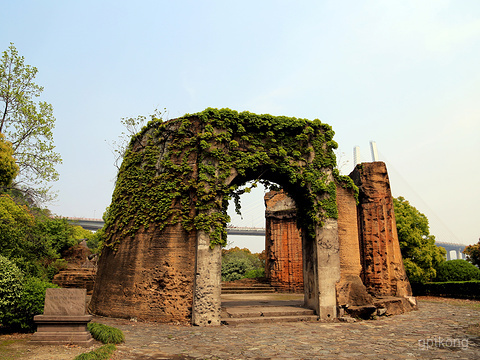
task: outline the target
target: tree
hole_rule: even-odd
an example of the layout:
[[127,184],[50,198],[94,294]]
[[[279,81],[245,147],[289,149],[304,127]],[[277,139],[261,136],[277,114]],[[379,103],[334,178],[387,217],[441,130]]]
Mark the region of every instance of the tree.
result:
[[18,172],[18,168],[13,157],[13,150],[12,146],[10,142],[4,140],[4,135],[0,133],[0,191],[10,186],[13,180],[16,176]]
[[464,250],[464,254],[468,257],[466,260],[480,268],[480,238],[477,244],[467,246]]
[[145,125],[150,121],[161,121],[166,116],[167,112],[166,108],[164,108],[163,112],[155,108],[154,114],[149,115],[150,120],[148,121],[146,116],[140,115],[136,117],[127,117],[120,120],[127,132],[123,131],[119,137],[118,141],[113,141],[113,144],[111,144],[113,154],[115,158],[114,163],[115,167],[119,170],[127,149],[130,142],[134,136],[140,132]]
[[19,55],[12,42],[8,49],[4,51],[0,64],[0,131],[12,145],[14,157],[19,168],[19,173],[13,186],[25,192],[36,200],[49,200],[51,196],[46,183],[58,180],[59,173],[54,169],[56,165],[62,162],[60,155],[54,151],[53,134],[55,123],[52,105],[41,101],[35,102],[44,89],[33,82],[38,71],[35,67],[24,64],[24,57]]
[[265,264],[261,257],[262,254],[252,254],[248,248],[241,249],[236,247],[228,250],[222,250],[222,262],[221,271],[222,281],[231,281],[238,280],[245,277],[260,277],[264,276],[264,270]]
[[3,193],[0,197],[0,254],[12,261],[27,275],[51,280],[56,273],[64,266],[64,261],[60,258],[65,250],[79,243],[80,239],[91,237],[93,233],[71,224],[65,218],[51,218],[49,211],[29,208],[25,205],[18,205],[13,198]]
[[422,283],[427,282],[436,276],[436,269],[441,263],[445,261],[445,249],[435,246],[435,237],[429,233],[429,229],[428,220],[425,215],[420,212],[402,197],[393,198],[395,216],[399,241],[405,268],[410,281],[414,283]]

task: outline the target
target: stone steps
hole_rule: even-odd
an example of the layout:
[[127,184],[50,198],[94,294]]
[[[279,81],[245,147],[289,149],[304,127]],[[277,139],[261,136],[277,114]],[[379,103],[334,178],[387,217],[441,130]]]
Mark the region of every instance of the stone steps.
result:
[[222,285],[222,294],[232,294],[253,293],[274,293],[275,289],[269,286],[263,286],[241,287],[237,286],[231,287],[223,287]]
[[239,306],[233,307],[223,308],[221,319],[223,324],[230,325],[235,325],[243,323],[257,323],[280,322],[312,321],[318,321],[318,316],[314,314],[313,310],[298,307],[288,306]]
[[254,279],[241,279],[243,280],[227,282],[222,282],[222,294],[234,294],[257,293],[274,293],[276,290],[269,283],[264,280]]

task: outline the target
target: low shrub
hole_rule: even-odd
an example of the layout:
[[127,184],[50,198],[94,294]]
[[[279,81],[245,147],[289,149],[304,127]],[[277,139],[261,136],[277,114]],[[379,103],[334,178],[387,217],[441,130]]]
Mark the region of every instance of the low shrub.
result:
[[465,260],[457,259],[459,260],[452,260],[446,261],[440,264],[437,269],[437,273],[434,282],[442,282],[461,281],[480,280],[480,269]]
[[125,341],[124,335],[122,331],[116,328],[106,325],[93,322],[89,322],[87,327],[93,338],[105,344],[119,344]]
[[32,332],[36,330],[36,326],[33,319],[35,315],[43,314],[45,300],[46,288],[58,288],[57,285],[41,279],[33,277],[30,277],[25,279],[21,297],[16,306],[14,318],[10,320],[9,327],[15,330]]
[[247,271],[243,277],[252,279],[255,278],[261,278],[265,277],[265,269],[263,268],[258,268]]
[[106,344],[95,350],[85,353],[79,355],[73,360],[108,360],[116,349],[116,346],[113,344]]
[[5,327],[9,327],[10,321],[15,318],[17,305],[21,299],[23,287],[23,274],[19,268],[11,261],[0,254],[0,324]]
[[247,277],[247,278],[264,277],[264,272],[265,262],[263,258],[264,254],[252,254],[247,248],[241,249],[237,247],[227,250],[222,250],[222,260],[221,273],[222,281],[235,281]]
[[423,284],[412,284],[412,288],[414,296],[436,296],[480,300],[480,281],[476,280],[471,281],[443,282],[431,282]]
[[242,279],[249,270],[253,270],[251,264],[246,259],[240,258],[234,258],[222,262],[221,271],[221,275],[222,281],[233,281],[237,280]]
[[46,289],[59,287],[56,285],[34,277],[24,277],[21,271],[13,262],[0,255],[0,323],[3,327],[13,331],[35,331],[34,316],[43,313]]

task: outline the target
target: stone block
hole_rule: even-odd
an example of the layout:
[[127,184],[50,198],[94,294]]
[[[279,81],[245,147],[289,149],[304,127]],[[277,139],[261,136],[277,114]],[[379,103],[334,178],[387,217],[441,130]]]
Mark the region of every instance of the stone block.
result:
[[86,289],[64,289],[60,288],[54,289],[50,288],[46,290],[44,314],[35,316],[34,320],[37,325],[37,332],[33,334],[31,340],[33,343],[45,345],[55,345],[70,344],[82,346],[91,346],[94,341],[87,328],[87,325],[91,320],[93,316],[85,314]]

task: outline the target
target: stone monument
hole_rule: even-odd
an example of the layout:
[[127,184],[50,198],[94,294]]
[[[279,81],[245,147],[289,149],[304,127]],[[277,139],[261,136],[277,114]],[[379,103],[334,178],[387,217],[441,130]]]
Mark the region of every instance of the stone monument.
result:
[[37,325],[37,332],[32,336],[31,341],[37,344],[48,345],[54,345],[71,344],[83,346],[91,346],[94,340],[87,329],[87,324],[92,320],[92,315],[86,315],[86,289],[47,288],[44,309],[44,315],[35,315],[34,320]]

